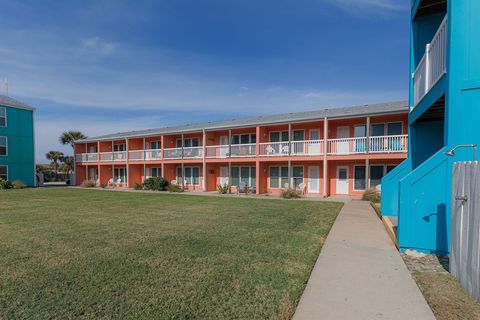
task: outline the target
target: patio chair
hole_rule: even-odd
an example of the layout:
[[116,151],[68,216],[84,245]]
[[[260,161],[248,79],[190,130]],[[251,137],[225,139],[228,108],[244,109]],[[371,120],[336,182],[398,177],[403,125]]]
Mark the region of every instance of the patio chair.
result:
[[289,152],[289,147],[290,146],[286,145],[281,148],[282,154],[288,154]]
[[175,185],[179,184],[178,183],[178,181],[176,180],[172,180],[170,183],[170,184]]
[[284,186],[285,189],[289,189],[289,183],[285,183]]
[[114,179],[112,178],[108,180],[107,187],[111,188],[114,187]]
[[269,154],[275,154],[275,150],[272,146],[268,145],[266,149],[268,155]]
[[302,195],[305,195],[306,193],[306,187],[305,183],[300,183],[297,187],[296,189],[298,190],[296,191],[300,191]]
[[123,185],[122,180],[121,179],[117,179],[115,183],[115,186],[118,187],[122,187]]

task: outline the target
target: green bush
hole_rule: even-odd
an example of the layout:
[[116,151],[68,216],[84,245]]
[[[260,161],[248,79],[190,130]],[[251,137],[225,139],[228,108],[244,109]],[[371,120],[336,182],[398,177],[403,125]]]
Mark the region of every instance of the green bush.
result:
[[144,185],[144,189],[148,190],[165,191],[169,185],[169,183],[165,178],[161,177],[152,177],[147,179],[146,179],[143,185]]
[[92,188],[96,187],[96,181],[92,180],[84,180],[81,184],[80,186],[86,188]]
[[182,192],[184,191],[182,187],[183,186],[170,184],[169,183],[168,188],[167,186],[169,192]]
[[0,177],[0,190],[12,189],[13,187],[13,183],[11,181],[2,179]]
[[301,196],[301,192],[291,188],[286,188],[288,189],[283,189],[281,193],[281,197],[285,199],[289,199],[300,198]]
[[365,192],[363,194],[362,199],[368,201],[375,203],[380,203],[381,199],[381,196],[379,192],[374,188],[372,188],[365,190]]
[[13,184],[13,188],[16,189],[21,189],[26,188],[26,184],[22,181],[20,180],[16,180],[11,184]]
[[221,194],[227,194],[229,192],[230,188],[231,187],[227,184],[222,185],[218,185],[217,187],[217,191]]
[[135,183],[134,186],[134,190],[144,190],[144,184],[142,183]]

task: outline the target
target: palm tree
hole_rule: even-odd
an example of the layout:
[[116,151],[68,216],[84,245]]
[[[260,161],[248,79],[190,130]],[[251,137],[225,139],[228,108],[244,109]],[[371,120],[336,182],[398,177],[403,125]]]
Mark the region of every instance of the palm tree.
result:
[[74,148],[74,144],[76,140],[86,139],[88,137],[79,131],[66,131],[64,132],[63,132],[59,139],[60,143],[64,145],[70,144],[69,145],[73,148]]
[[62,152],[58,151],[49,151],[46,155],[46,159],[47,159],[51,161],[51,164],[54,168],[55,172],[56,180],[58,180],[58,169],[59,165],[58,161],[62,159],[64,156]]
[[60,159],[61,163],[62,161],[61,168],[61,169],[68,174],[69,174],[74,171],[74,157],[72,156],[65,156]]

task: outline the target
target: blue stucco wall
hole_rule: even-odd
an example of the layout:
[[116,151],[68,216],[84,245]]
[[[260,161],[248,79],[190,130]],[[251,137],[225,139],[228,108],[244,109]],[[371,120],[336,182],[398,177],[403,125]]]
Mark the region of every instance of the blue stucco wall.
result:
[[8,156],[0,156],[0,165],[8,165],[8,176],[9,180],[20,180],[29,186],[34,186],[35,182],[34,129],[33,111],[22,109],[3,106],[0,107],[5,107],[7,114],[7,127],[0,127],[0,136],[7,136],[8,142]]

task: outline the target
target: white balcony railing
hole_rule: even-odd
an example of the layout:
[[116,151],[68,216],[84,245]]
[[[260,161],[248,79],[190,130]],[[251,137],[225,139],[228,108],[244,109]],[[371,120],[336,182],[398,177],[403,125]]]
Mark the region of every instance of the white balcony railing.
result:
[[357,138],[352,138],[330,139],[328,141],[328,154],[337,155],[346,155],[351,154],[366,153],[366,137],[361,137]]
[[256,144],[239,144],[237,145],[231,145],[230,150],[230,157],[251,157],[256,155]]
[[447,43],[446,39],[447,27],[447,17],[445,17],[430,43],[426,45],[425,53],[418,65],[413,76],[414,88],[414,108],[435,85],[446,72],[446,47]]
[[162,158],[162,153],[161,149],[149,149],[147,150],[137,150],[129,151],[129,160],[136,161],[141,161],[145,160],[148,161],[157,160],[161,160]]
[[403,153],[408,151],[408,135],[394,135],[390,136],[375,136],[369,137],[368,142],[366,137],[338,139],[332,139],[328,140],[328,154],[333,155],[343,155],[360,154],[367,153]]
[[174,148],[164,149],[164,159],[191,159],[202,158],[203,156],[203,147],[186,147],[182,148]]
[[212,146],[207,146],[206,149],[206,158],[227,158],[229,154],[229,146],[227,145],[216,145]]
[[369,138],[369,153],[389,153],[408,152],[408,135],[393,135],[391,136],[375,136]]
[[75,160],[77,162],[97,162],[98,160],[98,153],[82,153],[76,155]]
[[291,155],[306,155],[310,156],[323,155],[324,150],[323,146],[324,144],[323,140],[306,140],[304,141],[293,141],[291,144]]
[[259,154],[262,156],[288,156],[290,152],[289,142],[270,142],[268,143],[260,143],[259,146],[260,147]]

